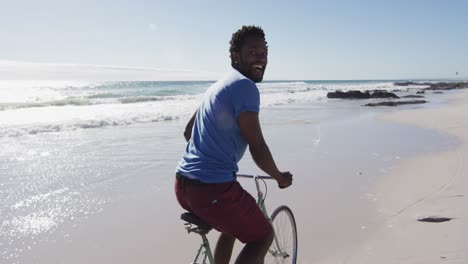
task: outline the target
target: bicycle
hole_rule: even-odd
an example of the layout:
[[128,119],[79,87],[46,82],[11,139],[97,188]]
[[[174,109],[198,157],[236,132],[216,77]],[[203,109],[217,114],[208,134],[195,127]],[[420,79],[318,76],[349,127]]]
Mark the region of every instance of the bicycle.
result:
[[[272,224],[274,232],[274,239],[265,258],[265,263],[288,263],[295,264],[297,257],[297,230],[294,216],[290,208],[285,205],[278,206],[269,217],[265,204],[267,189],[265,179],[274,179],[268,176],[238,174],[237,178],[247,178],[254,179],[257,190],[257,203],[268,220]],[[201,264],[214,264],[213,255],[206,235],[213,228],[195,215],[187,211],[181,215],[181,219],[185,221],[186,230],[190,233],[196,233],[201,236],[202,242],[197,252],[194,260],[191,264],[198,264],[199,257],[202,261]],[[262,180],[265,186],[265,194],[261,191],[259,181]]]

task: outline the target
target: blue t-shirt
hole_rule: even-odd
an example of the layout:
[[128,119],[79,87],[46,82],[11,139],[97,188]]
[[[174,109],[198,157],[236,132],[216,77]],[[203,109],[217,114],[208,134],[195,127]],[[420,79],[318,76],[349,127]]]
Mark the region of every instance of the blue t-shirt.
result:
[[237,119],[240,113],[246,111],[255,112],[259,112],[260,102],[260,98],[258,89],[254,82],[244,76],[237,71],[233,69],[231,73],[224,78],[212,85],[205,93],[202,103],[197,111],[192,131],[191,138],[188,143],[184,154],[176,170],[180,174],[189,178],[198,179],[203,182],[210,183],[215,183],[230,182],[235,180],[235,175],[238,171],[238,166],[237,164],[244,154],[247,147],[247,143],[240,133],[240,129],[237,123]]

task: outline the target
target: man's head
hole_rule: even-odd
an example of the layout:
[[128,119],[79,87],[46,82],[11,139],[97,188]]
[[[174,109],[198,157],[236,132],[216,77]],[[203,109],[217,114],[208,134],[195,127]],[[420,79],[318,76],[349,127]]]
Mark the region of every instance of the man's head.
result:
[[229,51],[230,51],[231,63],[232,67],[248,78],[257,83],[262,81],[265,69],[268,61],[267,57],[268,53],[268,48],[264,32],[260,27],[254,26],[244,26],[233,34],[230,43],[231,45]]

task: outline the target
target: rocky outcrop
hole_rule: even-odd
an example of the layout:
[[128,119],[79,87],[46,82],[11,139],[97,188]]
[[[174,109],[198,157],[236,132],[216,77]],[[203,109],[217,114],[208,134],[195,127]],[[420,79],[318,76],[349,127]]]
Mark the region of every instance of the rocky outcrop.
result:
[[401,98],[424,98],[424,96],[422,95],[404,95],[406,96],[401,96]]
[[371,95],[370,94],[369,92],[363,92],[355,90],[346,92],[343,92],[338,90],[336,91],[327,93],[327,97],[330,98],[350,99],[369,99]]
[[426,88],[422,88],[425,90],[445,90],[460,89],[464,89],[468,88],[468,82],[439,82],[435,83],[423,82],[397,82],[393,84],[396,86],[408,86],[412,85],[423,86],[429,86]]
[[433,83],[421,82],[423,83],[419,82],[421,83],[409,81],[407,82],[395,82],[394,85],[397,86],[408,86],[417,85],[419,86],[426,85],[428,86],[432,84]]
[[371,98],[394,98],[398,99],[399,98],[396,94],[383,90],[374,90],[372,94],[371,93]]
[[379,106],[395,106],[409,104],[422,104],[427,102],[424,100],[414,100],[412,101],[390,101],[375,103],[370,103],[363,105],[366,106],[374,107]]
[[350,99],[360,99],[381,98],[399,98],[396,94],[382,90],[367,91],[363,92],[362,92],[358,90],[354,90],[345,92],[338,90],[334,92],[329,92],[327,95],[328,98]]
[[430,217],[420,218],[416,220],[422,222],[439,223],[453,220],[454,218],[447,217],[431,216]]

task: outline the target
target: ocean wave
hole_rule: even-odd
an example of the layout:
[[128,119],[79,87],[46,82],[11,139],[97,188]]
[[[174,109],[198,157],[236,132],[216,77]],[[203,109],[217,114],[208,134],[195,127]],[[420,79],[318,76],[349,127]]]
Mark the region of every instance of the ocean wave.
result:
[[109,118],[103,119],[71,121],[63,123],[49,124],[40,124],[20,126],[8,127],[0,129],[0,138],[5,137],[16,137],[28,135],[35,135],[43,133],[74,131],[84,129],[102,128],[106,127],[121,126],[126,126],[136,124],[153,123],[162,121],[177,120],[183,116],[167,115],[159,115],[155,116],[149,115],[144,116],[137,116],[126,119]]
[[[134,91],[131,95],[106,91],[92,92],[88,91],[85,96],[46,101],[42,102],[0,103],[0,137],[16,137],[24,135],[32,135],[51,132],[72,131],[82,129],[87,129],[130,125],[140,123],[149,123],[167,120],[172,120],[191,115],[201,102],[203,93],[191,94],[187,93],[176,95],[161,95],[147,94],[147,91]],[[377,89],[388,90],[399,89],[391,82],[300,82],[272,82],[259,85],[261,100],[261,107],[292,104],[317,102],[323,100],[327,100],[327,93],[336,90],[373,90]]]
[[327,91],[317,89],[308,88],[301,90],[287,90],[283,92],[279,93],[265,93],[261,94],[261,106],[265,107],[290,104],[301,103],[306,103],[310,102],[319,101],[326,98]]
[[124,104],[135,103],[147,102],[158,101],[175,99],[172,97],[154,96],[140,96],[138,97],[130,97],[118,99],[118,101],[119,101]]
[[84,106],[106,104],[129,104],[162,101],[179,100],[183,101],[187,100],[191,100],[198,97],[195,95],[163,96],[135,96],[129,97],[117,98],[111,94],[97,94],[95,95],[87,96],[83,98],[69,98],[58,100],[39,102],[20,102],[4,103],[0,103],[0,111],[17,109],[26,108],[49,107],[66,106],[70,105],[73,106]]
[[203,94],[200,94],[196,95],[187,95],[167,96],[144,96],[128,97],[119,99],[117,100],[123,104],[140,103],[150,102],[161,101],[165,102],[167,101],[171,101],[175,100],[180,102],[190,100],[196,100]]
[[49,101],[41,102],[30,102],[8,103],[0,103],[0,111],[7,110],[15,109],[28,108],[40,107],[61,106],[72,105],[76,106],[80,106],[91,105],[96,104],[91,101],[86,99],[80,98],[68,98],[66,99]]
[[282,87],[301,86],[307,86],[308,84],[307,82],[301,81],[296,81],[286,82],[288,81],[283,82],[279,81],[280,82],[271,82],[259,83],[258,86],[260,88],[269,88]]
[[363,91],[370,90],[390,90],[396,88],[396,87],[393,82],[367,82],[361,83],[357,82],[355,83],[352,82],[348,83],[336,83],[324,84],[320,86],[325,90],[329,91],[342,90],[342,91],[357,90]]
[[116,93],[97,93],[95,94],[89,95],[84,98],[93,99],[102,99],[113,98],[117,98],[122,96]]
[[[149,102],[160,102],[170,100],[191,100],[202,95],[211,82],[113,82],[91,83],[60,83],[56,84],[42,83],[35,84],[31,83],[20,83],[23,89],[21,93],[15,91],[0,93],[0,111],[14,109],[39,107],[80,106],[107,104],[135,104]],[[303,94],[309,99],[313,100],[318,90],[322,92],[340,90],[344,91],[353,90],[369,90],[380,89],[387,90],[398,89],[393,82],[387,81],[272,81],[258,84],[260,92],[265,98],[276,95],[285,97],[282,103],[288,103],[305,100],[295,98],[294,94]],[[277,97],[274,104],[281,103]],[[288,95],[294,98],[287,99]]]

